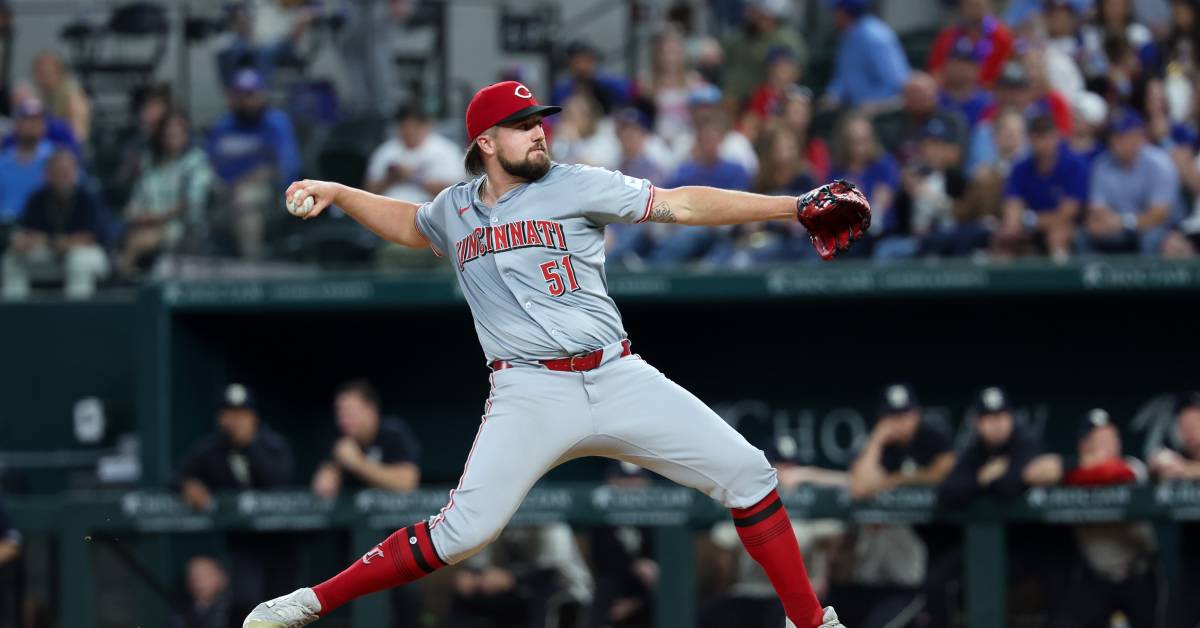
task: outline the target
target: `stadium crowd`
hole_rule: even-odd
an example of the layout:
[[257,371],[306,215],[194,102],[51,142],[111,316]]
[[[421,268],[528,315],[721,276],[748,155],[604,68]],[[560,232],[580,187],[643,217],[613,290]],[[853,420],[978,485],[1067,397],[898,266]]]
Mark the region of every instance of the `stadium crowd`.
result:
[[[824,0],[818,5],[837,30],[832,57],[813,54],[789,0],[711,2],[723,30],[700,34],[686,2],[665,12],[638,75],[611,74],[594,45],[582,39],[565,46],[558,79],[543,94],[565,110],[546,122],[554,159],[618,169],[661,186],[706,185],[776,194],[798,194],[834,177],[861,185],[876,212],[868,239],[849,254],[879,260],[956,256],[999,259],[1038,255],[1061,261],[1080,254],[1129,253],[1175,258],[1193,257],[1200,237],[1200,103],[1200,5],[1192,0],[1014,0],[999,8],[989,0],[949,1],[952,17],[925,49],[906,47],[866,0]],[[432,120],[419,93],[394,115],[394,133],[375,138],[376,150],[351,160],[305,160],[307,113],[271,104],[281,72],[312,19],[301,19],[280,41],[258,42],[248,32],[249,9],[234,7],[234,38],[215,58],[228,100],[227,113],[196,128],[167,84],[140,89],[118,147],[98,144],[89,96],[62,56],[49,50],[37,56],[23,81],[4,73],[0,155],[0,240],[5,298],[23,299],[39,281],[60,280],[68,296],[87,297],[99,282],[133,282],[180,255],[274,261],[299,256],[278,202],[280,189],[296,177],[332,178],[406,200],[425,201],[439,189],[465,177],[459,116]],[[797,225],[766,224],[723,228],[664,226],[610,229],[609,264],[639,268],[669,263],[725,267],[816,259]],[[429,264],[372,242],[356,261],[389,265]],[[353,121],[316,121],[331,127],[324,138],[343,139]],[[11,8],[0,2],[0,25],[11,24]],[[12,51],[11,28],[0,28],[4,50]],[[496,78],[523,78],[519,66]]]

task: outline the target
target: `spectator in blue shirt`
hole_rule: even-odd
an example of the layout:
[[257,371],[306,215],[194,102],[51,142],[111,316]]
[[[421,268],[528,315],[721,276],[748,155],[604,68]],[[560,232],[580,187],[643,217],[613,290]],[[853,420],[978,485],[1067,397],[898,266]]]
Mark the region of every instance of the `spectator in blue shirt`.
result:
[[[81,148],[70,125],[66,120],[56,117],[47,109],[30,84],[25,83],[17,86],[14,90],[13,99],[13,112],[14,118],[19,118],[24,110],[39,110],[44,121],[44,138],[50,142],[55,148],[68,148],[75,154],[78,160],[82,161],[83,157]],[[15,145],[18,140],[14,129],[5,136],[0,144],[0,149],[7,149]]]
[[[619,171],[629,176],[646,179],[659,186],[665,181],[670,163],[670,152],[661,139],[653,133],[651,120],[641,109],[629,107],[616,112],[616,132],[621,148]],[[643,228],[651,225],[612,224],[605,229],[607,248],[607,260],[616,263],[629,263],[645,256],[653,245],[652,229]]]
[[233,215],[226,226],[230,229],[242,257],[255,258],[261,255],[265,213],[278,204],[276,192],[299,176],[300,156],[290,119],[284,112],[269,106],[262,77],[254,70],[246,69],[239,72],[229,90],[230,111],[216,123],[210,134],[207,149],[214,170],[228,189],[230,198],[228,203]]
[[996,236],[996,247],[1009,253],[1019,253],[1031,243],[1035,243],[1057,260],[1067,259],[1075,235],[1076,223],[1086,197],[1087,173],[1083,165],[1061,138],[1051,116],[1045,115],[1035,118],[1029,125],[1031,154],[1013,166],[1005,187],[1005,202],[1002,224]]
[[580,40],[569,43],[566,50],[568,75],[556,83],[553,90],[552,102],[563,103],[578,90],[588,90],[600,105],[606,116],[617,108],[628,104],[632,94],[632,84],[625,78],[600,72],[597,67],[599,63],[599,53],[590,43]]
[[107,230],[106,215],[98,197],[81,182],[75,156],[68,150],[60,149],[51,156],[45,167],[45,184],[30,196],[13,236],[11,246],[3,256],[3,298],[8,299],[23,299],[30,293],[31,280],[64,280],[65,295],[69,298],[88,298],[93,294],[97,281],[108,275],[110,266],[103,245]]
[[42,184],[45,165],[54,151],[53,143],[46,137],[46,115],[40,102],[32,100],[21,104],[15,113],[16,120],[13,133],[13,144],[0,149],[0,228],[14,223],[18,220],[29,196]]
[[981,45],[964,36],[954,44],[941,76],[941,87],[938,97],[939,106],[960,112],[969,128],[974,128],[993,101],[989,92],[981,87],[979,82],[981,62],[984,55]]
[[[720,149],[728,124],[718,113],[701,117],[696,120],[696,139],[691,158],[683,162],[666,184],[667,188],[697,185],[736,190],[749,190],[752,178],[741,164],[721,158]],[[720,229],[707,227],[677,227],[661,238],[649,256],[650,261],[656,263],[680,263],[698,259],[705,255],[718,240]]]
[[1179,176],[1168,154],[1162,149],[1146,142],[1143,118],[1131,109],[1125,109],[1113,123],[1108,152],[1097,158],[1090,180],[1089,206],[1080,245],[1085,252],[1128,252],[1139,251],[1145,254],[1157,254],[1165,237],[1180,195]]
[[869,119],[860,115],[852,115],[843,120],[834,149],[834,166],[830,174],[831,179],[845,179],[857,185],[863,192],[872,206],[873,216],[870,233],[877,236],[897,228],[896,218],[892,213],[893,205],[900,182],[900,171],[895,159],[881,148]]
[[826,106],[848,105],[854,107],[865,105],[880,105],[898,96],[908,77],[910,67],[896,33],[885,22],[867,12],[867,0],[829,0],[834,10],[834,21],[842,35],[838,46],[832,78],[824,98]]

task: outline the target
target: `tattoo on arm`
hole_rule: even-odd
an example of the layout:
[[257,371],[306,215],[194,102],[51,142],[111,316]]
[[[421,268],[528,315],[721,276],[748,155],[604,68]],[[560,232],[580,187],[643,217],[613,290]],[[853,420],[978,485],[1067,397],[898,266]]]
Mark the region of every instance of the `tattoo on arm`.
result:
[[650,221],[660,223],[673,223],[677,222],[677,218],[671,209],[669,205],[665,200],[661,200],[653,206]]

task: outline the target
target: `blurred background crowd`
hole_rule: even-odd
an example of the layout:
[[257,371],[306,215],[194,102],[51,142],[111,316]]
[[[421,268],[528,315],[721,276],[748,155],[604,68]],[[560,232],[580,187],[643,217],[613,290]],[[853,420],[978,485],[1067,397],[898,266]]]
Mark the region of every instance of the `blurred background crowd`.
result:
[[[978,390],[971,399],[960,430],[926,412],[913,386],[896,382],[879,391],[875,418],[844,469],[800,465],[797,442],[787,435],[758,442],[778,472],[782,491],[811,486],[840,489],[852,500],[868,500],[903,486],[933,489],[938,509],[951,512],[984,497],[1003,507],[1024,502],[1027,489],[1046,486],[1113,487],[1200,481],[1200,391],[1170,397],[1163,439],[1136,457],[1109,412],[1095,407],[1074,420],[1072,447],[1056,452],[1005,389],[991,385]],[[659,584],[652,526],[573,527],[563,523],[509,526],[492,546],[435,578],[389,592],[394,625],[468,628],[652,626]],[[281,421],[272,421],[248,386],[231,383],[219,393],[212,434],[195,443],[178,467],[171,488],[195,512],[209,512],[217,493],[307,489],[323,500],[367,489],[406,492],[422,487],[422,446],[408,422],[385,411],[379,391],[367,380],[357,379],[340,384],[331,403],[334,431],[315,467],[297,458]],[[1014,526],[1009,540],[1010,625],[1105,627],[1194,627],[1200,624],[1195,598],[1200,589],[1196,523],[1182,524],[1176,546],[1163,549],[1150,522]],[[793,521],[815,590],[825,603],[839,604],[846,624],[863,628],[963,626],[964,537],[956,526],[941,523],[917,525],[797,519]],[[245,531],[227,534],[217,552],[192,554],[179,578],[176,628],[233,628],[258,601],[300,587],[301,544],[311,551],[315,536]],[[698,628],[758,628],[784,625],[783,610],[764,574],[740,545],[731,520],[697,533]],[[0,502],[0,614],[0,625],[47,626],[36,603],[26,599],[23,623],[7,624],[22,605],[16,583],[22,538]],[[667,482],[631,464],[605,461],[601,484],[634,489]],[[1182,572],[1169,581],[1159,560],[1163,551],[1180,552]],[[324,537],[338,537],[339,556],[350,552],[345,536],[326,531]]]
[[[836,177],[862,186],[876,211],[870,234],[848,254],[866,264],[952,258],[988,265],[1026,258],[1048,266],[1101,254],[1188,259],[1200,244],[1200,0],[601,0],[563,20],[559,10],[579,2],[528,2],[501,16],[502,60],[482,60],[496,40],[461,36],[490,0],[248,0],[241,2],[0,0],[0,301],[86,299],[106,291],[117,299],[85,304],[35,303],[7,308],[3,389],[27,396],[0,403],[0,436],[76,429],[108,414],[132,439],[106,439],[117,459],[165,461],[175,478],[151,487],[132,471],[111,482],[79,459],[45,452],[71,443],[43,437],[30,452],[0,441],[0,483],[11,498],[54,492],[21,475],[57,464],[89,475],[64,482],[67,489],[170,490],[195,512],[208,512],[218,495],[248,491],[306,490],[322,501],[368,488],[401,493],[454,481],[444,459],[465,457],[475,415],[458,412],[464,391],[404,390],[430,362],[395,363],[423,353],[468,362],[452,314],[424,309],[445,336],[395,333],[419,307],[342,314],[234,309],[202,322],[181,313],[166,332],[134,315],[129,288],[160,279],[307,277],[324,270],[429,270],[441,263],[431,254],[383,244],[336,209],[303,224],[285,214],[280,193],[296,177],[329,179],[409,201],[424,201],[464,177],[464,103],[485,82],[515,78],[564,111],[546,121],[554,159],[614,168],[665,187],[695,184],[794,196]],[[1200,394],[1173,395],[1150,420],[1120,408],[1054,413],[1074,440],[1043,438],[1048,422],[1002,388],[987,385],[963,404],[983,371],[1056,387],[1057,402],[1127,404],[1184,380],[1191,328],[1171,328],[1193,296],[1119,293],[1073,306],[1145,314],[1136,329],[1113,329],[1103,317],[1059,315],[1068,303],[1031,288],[1027,293],[924,303],[920,294],[876,307],[747,303],[733,319],[709,293],[704,317],[677,310],[641,320],[662,337],[671,315],[688,319],[685,358],[656,337],[661,357],[691,361],[700,327],[715,357],[773,331],[761,322],[821,315],[856,322],[750,346],[763,360],[727,377],[740,392],[703,392],[726,399],[835,396],[860,409],[877,393],[877,412],[837,462],[824,465],[787,434],[792,422],[833,434],[834,416],[771,416],[773,436],[755,440],[777,467],[783,487],[828,486],[857,501],[912,484],[935,491],[937,506],[952,510],[981,496],[1016,505],[1031,487],[1200,482]],[[511,527],[488,551],[423,583],[390,593],[395,625],[464,628],[651,626],[660,585],[653,527],[572,527],[559,524]],[[1200,528],[1184,521],[1167,540],[1147,521],[1096,525],[1011,526],[1009,547],[1010,626],[1200,627]],[[960,525],[830,521],[794,521],[814,585],[851,628],[963,625],[963,533]],[[248,606],[343,564],[351,551],[348,533],[240,533],[202,542],[171,534],[172,556],[189,559],[156,593],[169,601],[177,628],[235,627]],[[797,224],[712,228],[656,224],[608,227],[609,268],[647,272],[685,267],[705,271],[815,262],[815,253]],[[698,534],[699,628],[783,626],[771,589],[728,523]],[[25,534],[0,500],[0,628],[53,626],[55,545]],[[846,392],[844,385],[771,386],[769,376],[798,369],[813,342],[826,370],[907,373],[942,387],[940,413],[929,413],[909,384]],[[170,413],[188,404],[200,416],[215,408],[212,433],[178,459],[153,433],[155,422],[185,424],[183,443],[208,423]],[[128,573],[95,551],[97,596],[111,608],[135,597]],[[641,470],[605,461],[590,479],[614,487],[645,487],[660,481]],[[203,356],[156,379],[142,345],[160,331],[161,352]],[[347,380],[329,400],[307,404],[358,366],[389,384],[382,395],[369,380]],[[302,387],[281,367],[278,352],[317,364]],[[276,409],[285,397],[327,423],[325,432]],[[629,27],[621,40],[595,32],[615,9]],[[907,317],[928,321],[928,334],[889,334],[892,324]],[[206,398],[211,371],[242,381]],[[1163,553],[1180,556],[1178,578],[1164,575]],[[459,71],[484,66],[471,81],[448,75],[451,56]],[[82,12],[47,30],[47,13]],[[58,410],[82,396],[68,428]],[[945,359],[956,337],[974,344]],[[1147,435],[1146,445],[1121,442],[1133,431]]]
[[[1200,232],[1199,104],[1200,5],[1190,0],[924,0],[940,17],[934,28],[900,37],[867,0],[684,0],[628,5],[642,14],[646,45],[619,64],[605,59],[611,43],[579,37],[546,44],[549,77],[527,64],[511,63],[491,79],[521,79],[565,111],[548,122],[554,159],[622,170],[662,186],[707,185],[773,194],[799,194],[834,177],[862,186],[876,213],[868,240],[850,255],[883,261],[937,256],[1000,259],[1125,253],[1174,258],[1193,257]],[[187,260],[300,263],[328,267],[422,267],[433,262],[381,244],[337,214],[300,229],[279,210],[279,191],[296,177],[333,179],[413,202],[427,200],[440,189],[464,178],[462,114],[415,80],[399,99],[373,98],[370,80],[341,88],[311,68],[313,50],[359,34],[352,25],[371,2],[229,2],[210,20],[189,19],[188,38],[221,31],[211,62],[218,85],[164,79],[155,59],[104,58],[98,40],[161,34],[168,26],[162,6],[137,2],[114,10],[103,27],[73,24],[63,30],[61,47],[22,40],[14,7],[0,3],[0,245],[3,249],[3,297],[20,300],[41,284],[84,298],[99,285],[120,285],[179,272]],[[771,224],[728,228],[696,228],[665,225],[610,229],[608,263],[631,268],[686,264],[716,269],[816,259],[796,225]],[[187,109],[195,91],[224,92],[225,110],[198,120]],[[389,0],[387,18],[397,25],[420,19],[428,3]],[[359,74],[364,63],[344,44],[334,50],[345,75]],[[41,49],[24,68],[13,66],[14,48]],[[118,104],[98,102],[112,95],[113,75],[121,76]],[[258,35],[264,22],[276,26],[273,39]],[[437,57],[439,42],[430,42],[426,60]]]

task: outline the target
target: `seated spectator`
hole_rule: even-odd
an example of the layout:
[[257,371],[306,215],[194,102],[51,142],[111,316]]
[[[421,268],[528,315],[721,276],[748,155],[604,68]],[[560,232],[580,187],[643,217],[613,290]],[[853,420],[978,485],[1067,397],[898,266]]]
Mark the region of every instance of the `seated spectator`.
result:
[[1030,123],[1031,154],[1014,166],[1006,184],[1004,216],[994,242],[997,252],[1007,255],[1018,255],[1031,252],[1031,246],[1059,261],[1067,259],[1076,234],[1076,224],[1086,198],[1087,172],[1062,139],[1049,116],[1040,116]]
[[0,625],[16,616],[22,604],[19,594],[18,584],[21,576],[18,572],[18,562],[21,552],[21,536],[5,507],[2,494],[0,497]]
[[614,118],[616,126],[616,134],[620,147],[620,156],[617,169],[624,174],[637,178],[644,178],[657,185],[662,185],[665,181],[667,174],[673,170],[672,155],[662,138],[653,132],[651,120],[643,111],[635,107],[627,107],[617,112]]
[[902,102],[899,108],[876,117],[874,125],[884,148],[903,165],[918,156],[927,126],[931,121],[936,120],[952,134],[952,141],[965,148],[968,129],[967,123],[959,112],[939,105],[937,81],[929,74],[918,71],[911,74],[904,88]]
[[938,97],[938,108],[959,112],[969,128],[973,128],[980,120],[985,112],[992,104],[992,97],[989,91],[979,85],[980,64],[985,52],[973,41],[965,37],[956,42],[950,53],[940,80],[941,87]]
[[1065,99],[1049,84],[1041,57],[1035,52],[1028,52],[1018,60],[1006,64],[998,81],[995,93],[995,101],[991,107],[985,110],[982,117],[983,122],[991,120],[1001,111],[1008,109],[1014,109],[1022,114],[1028,120],[1043,114],[1051,114],[1057,128],[1064,137],[1070,137],[1072,122],[1070,107]]
[[1014,39],[1007,27],[995,14],[990,0],[959,0],[959,16],[956,22],[943,28],[939,33],[931,50],[927,68],[929,72],[940,77],[956,44],[960,39],[965,38],[975,43],[983,53],[980,68],[980,79],[984,85],[990,86],[996,81],[1014,46]]
[[721,148],[728,131],[727,121],[721,116],[713,115],[696,119],[696,141],[691,154],[691,158],[682,162],[664,187],[671,188],[692,185],[700,185],[735,190],[747,190],[750,186],[750,174],[742,164],[723,157]]
[[1132,51],[1141,66],[1149,68],[1159,66],[1159,52],[1154,40],[1154,34],[1149,27],[1136,19],[1132,0],[1096,0],[1092,22],[1083,27],[1084,33],[1083,39],[1086,45],[1096,47],[1105,52],[1109,64],[1116,63],[1116,59],[1109,53],[1109,42],[1119,40]]
[[740,120],[741,131],[753,144],[757,142],[764,127],[770,119],[780,115],[789,92],[797,87],[802,68],[798,64],[792,52],[786,48],[780,47],[771,50],[767,58],[767,74],[765,82],[757,86],[750,98],[749,104]]
[[1113,123],[1108,152],[1097,158],[1090,180],[1089,206],[1079,246],[1083,252],[1137,252],[1154,255],[1159,253],[1180,193],[1178,173],[1165,150],[1145,142],[1144,123],[1140,115],[1127,109]]
[[492,543],[457,566],[446,627],[453,628],[539,628],[549,625],[579,626],[582,622],[584,608],[591,602],[594,585],[571,528],[562,522],[534,527],[509,527]]
[[[815,253],[804,229],[796,222],[776,221],[734,226],[726,238],[722,239],[706,257],[706,261],[719,266],[744,267],[755,264],[801,259],[811,259]],[[761,169],[752,189],[757,192],[770,195],[800,196],[817,186],[793,133],[781,127],[769,129],[761,145],[763,152],[760,156]]]
[[272,42],[260,42],[255,34],[255,16],[252,3],[234,2],[225,5],[229,27],[226,41],[215,57],[220,80],[225,85],[231,84],[239,72],[245,69],[254,69],[269,85],[277,68],[281,66],[298,64],[299,60],[295,46],[308,30],[313,21],[314,13],[307,7],[299,11],[291,26],[283,36]]
[[380,399],[374,386],[364,380],[353,380],[341,386],[336,395],[334,404],[338,429],[341,435],[332,447],[330,460],[321,464],[312,480],[312,491],[322,498],[333,498],[342,490],[353,491],[365,488],[376,488],[394,491],[414,491],[420,483],[419,445],[409,426],[398,418],[381,416]]
[[207,150],[213,167],[223,184],[227,187],[229,216],[220,225],[231,231],[239,256],[254,259],[262,256],[264,234],[268,212],[273,216],[277,216],[278,191],[299,176],[300,155],[290,120],[286,113],[268,105],[263,79],[256,71],[247,69],[238,72],[228,90],[229,111],[216,122],[209,136]]
[[[656,185],[663,185],[668,173],[673,171],[672,154],[666,144],[656,135],[652,133],[649,119],[643,111],[634,107],[627,107],[617,112],[615,117],[617,138],[620,144],[621,155],[618,170],[628,176],[647,179]],[[605,232],[607,253],[606,260],[617,264],[636,265],[648,254],[658,232],[671,230],[653,223],[644,225],[617,224],[607,225]]]
[[42,101],[46,104],[47,110],[50,115],[67,121],[76,140],[81,144],[87,144],[90,138],[91,106],[87,95],[79,84],[69,73],[62,58],[56,52],[44,51],[36,56],[33,62],[33,77]]
[[229,577],[215,558],[208,556],[195,556],[188,561],[186,571],[187,606],[181,614],[175,617],[172,628],[225,628],[238,619],[230,615]]
[[[721,147],[728,131],[727,121],[719,114],[702,116],[696,120],[696,138],[691,157],[680,164],[676,171],[668,180],[665,187],[670,188],[695,185],[735,190],[748,190],[751,183],[751,176],[741,164],[725,159],[722,155]],[[689,227],[669,225],[669,229],[655,245],[649,255],[649,261],[658,264],[678,264],[696,260],[705,256],[718,241],[721,228]]]
[[976,129],[972,139],[966,165],[966,171],[971,179],[976,179],[984,172],[999,178],[1002,182],[1006,180],[1016,163],[1027,156],[1028,148],[1027,126],[1024,116],[1013,108],[1000,113],[995,120],[982,122]]
[[[722,91],[711,85],[701,85],[691,91],[688,101],[692,127],[687,133],[671,139],[671,145],[674,155],[674,163],[679,164],[691,157],[696,139],[696,129],[701,118],[723,117],[725,113],[722,103]],[[721,140],[720,155],[723,160],[736,162],[742,166],[751,178],[757,175],[759,166],[756,152],[753,145],[746,136],[732,128],[728,128]]]
[[[174,484],[187,506],[199,511],[210,510],[214,505],[214,492],[276,489],[291,485],[294,472],[294,457],[288,441],[261,421],[254,398],[245,386],[237,383],[224,387],[216,417],[218,432],[197,443],[179,469]],[[296,571],[295,544],[285,535],[236,532],[225,536],[233,574],[231,609],[232,617],[244,617],[260,600],[273,598],[293,590]]]
[[654,117],[654,132],[670,144],[676,136],[690,133],[690,113],[688,107],[688,100],[691,90],[704,81],[689,63],[687,44],[684,34],[677,28],[668,25],[655,38],[652,44],[650,71],[641,90],[653,103]]
[[[80,162],[83,163],[83,152],[68,122],[47,112],[44,103],[30,83],[20,83],[13,89],[12,106],[14,117],[20,118],[24,110],[40,110],[45,123],[44,138],[50,141],[55,148],[66,148],[72,151]],[[18,140],[14,129],[5,135],[0,145],[0,149],[6,149],[16,145]]]
[[849,490],[855,499],[870,499],[879,493],[904,485],[934,486],[941,483],[955,463],[955,456],[949,435],[941,428],[923,419],[923,410],[913,389],[905,384],[891,384],[883,390],[879,407],[879,417],[866,443],[855,459],[849,473]]
[[419,106],[405,105],[397,109],[394,119],[396,123],[395,136],[387,140],[374,151],[368,163],[366,175],[366,189],[373,193],[417,203],[430,201],[443,189],[466,178],[462,157],[463,150],[460,146],[434,131],[429,117]]
[[876,235],[884,233],[885,229],[895,225],[895,218],[889,215],[892,210],[900,180],[899,168],[894,158],[883,150],[878,141],[870,121],[865,116],[851,115],[843,119],[834,146],[834,166],[830,174],[831,179],[846,179],[858,186],[871,204],[873,215],[870,233]]
[[193,236],[202,235],[214,175],[206,154],[201,148],[193,144],[190,123],[185,113],[174,112],[162,119],[152,137],[151,152],[147,155],[125,211],[128,228],[120,257],[120,271],[127,276],[132,276],[153,262],[161,253],[179,251],[185,235],[190,230]]
[[[1048,58],[1044,49],[1031,46],[1022,52],[1019,58],[1028,76],[1034,103],[1025,113],[1028,119],[1045,114],[1050,114],[1063,138],[1070,137],[1073,124],[1071,105],[1072,99],[1084,90],[1082,81],[1073,81],[1051,73],[1054,65]],[[1074,66],[1067,62],[1072,70]]]
[[1090,83],[1104,75],[1108,63],[1104,53],[1102,38],[1098,37],[1098,33],[1084,29],[1084,21],[1090,0],[1036,0],[1044,4],[1044,21],[1048,48],[1071,59],[1082,74],[1085,81]]
[[586,92],[573,93],[564,103],[562,114],[555,125],[551,149],[556,158],[566,163],[579,163],[612,169],[616,167],[619,160],[620,150],[612,120],[604,115],[599,103]]
[[1028,72],[1023,65],[1017,62],[1011,62],[1005,66],[1003,73],[997,82],[994,105],[985,111],[980,124],[976,126],[970,141],[968,167],[972,172],[982,164],[990,163],[998,159],[994,122],[1004,111],[1015,111],[1028,121],[1039,115],[1049,113],[1055,116],[1056,126],[1065,137],[1070,137],[1070,122],[1069,111],[1065,119],[1055,113],[1049,101],[1039,99]]
[[1086,172],[1090,173],[1096,158],[1105,151],[1104,136],[1108,120],[1108,107],[1103,98],[1093,92],[1082,92],[1077,98],[1073,107],[1074,118],[1073,131],[1069,144],[1071,150],[1081,162]]
[[972,408],[976,415],[973,422],[975,438],[959,456],[953,468],[939,489],[939,503],[951,507],[960,507],[975,498],[986,496],[1008,499],[1017,498],[1028,486],[1050,484],[1058,481],[1057,467],[1050,463],[1056,459],[1040,456],[1040,444],[1035,436],[1015,420],[1007,394],[999,387],[987,387],[980,391]]
[[8,299],[24,299],[30,294],[32,280],[64,280],[64,294],[71,299],[87,299],[95,292],[96,283],[109,274],[109,261],[103,246],[107,230],[106,217],[100,200],[81,180],[74,154],[67,150],[58,150],[45,165],[45,184],[30,196],[13,233],[10,245],[3,258],[3,298]]
[[791,28],[787,22],[789,7],[788,0],[750,0],[745,3],[743,29],[724,43],[726,58],[721,88],[727,99],[740,110],[754,94],[754,90],[768,80],[773,53],[792,59],[799,75],[807,61],[807,49],[795,29]]
[[126,132],[121,150],[121,163],[117,171],[114,182],[130,190],[142,173],[141,169],[147,159],[152,153],[155,135],[166,116],[171,113],[173,108],[169,85],[162,84],[149,87],[134,97],[134,116],[137,123]]
[[20,218],[28,199],[43,183],[46,164],[54,151],[54,145],[46,138],[46,117],[41,103],[37,101],[28,101],[18,107],[15,113],[14,144],[0,149],[0,228],[13,225]]
[[[1132,627],[1162,625],[1163,619],[1158,611],[1157,577],[1153,567],[1156,542],[1153,529],[1148,522],[1079,524],[1072,529],[1081,560],[1074,560],[1064,592],[1051,623],[1088,626],[1110,625],[1119,612]],[[1120,433],[1105,410],[1093,409],[1086,414],[1077,431],[1078,449],[1077,458],[1063,480],[1063,484],[1073,486],[1111,486],[1146,482],[1146,467],[1136,459],[1122,457]]]
[[841,34],[837,49],[831,81],[822,100],[825,108],[835,108],[839,106],[878,108],[899,95],[908,78],[910,67],[896,34],[889,25],[867,11],[868,0],[833,0],[834,22]]
[[808,170],[815,182],[824,182],[828,180],[831,167],[831,159],[829,147],[825,140],[814,133],[812,128],[813,114],[813,93],[806,87],[794,87],[789,89],[785,99],[782,111],[775,124],[791,133],[795,138],[797,144],[800,148]]
[[984,224],[971,218],[971,208],[962,207],[966,192],[966,181],[962,169],[962,153],[957,133],[939,117],[928,120],[922,135],[918,151],[903,168],[900,188],[889,223],[885,223],[882,239],[875,245],[874,258],[881,260],[908,258],[930,254],[949,256],[963,256],[984,248],[988,238],[988,230]]
[[633,86],[625,77],[599,71],[600,54],[592,44],[583,40],[575,40],[568,44],[566,50],[566,61],[568,76],[555,83],[551,102],[565,104],[572,96],[581,93],[591,97],[599,106],[601,115],[607,115],[619,107],[629,104],[633,94]]
[[1127,39],[1119,36],[1111,36],[1104,40],[1104,53],[1107,58],[1104,74],[1089,83],[1087,88],[1102,95],[1114,111],[1126,107],[1141,109],[1144,103],[1148,81],[1152,76],[1153,68],[1143,66],[1136,50]]

